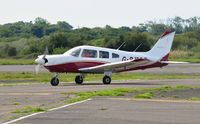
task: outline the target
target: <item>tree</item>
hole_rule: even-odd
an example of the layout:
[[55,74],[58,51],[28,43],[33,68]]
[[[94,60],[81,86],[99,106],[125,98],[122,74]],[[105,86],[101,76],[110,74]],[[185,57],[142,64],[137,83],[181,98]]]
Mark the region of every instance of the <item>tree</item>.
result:
[[34,22],[35,22],[31,30],[33,34],[34,36],[35,34],[35,36],[40,38],[44,36],[49,25],[49,23],[47,22],[48,21],[42,18],[38,17],[39,18],[36,18]]
[[61,32],[57,32],[59,33],[52,34],[49,39],[49,43],[50,51],[53,51],[54,48],[58,48],[63,47],[63,48],[69,46],[70,42],[68,41],[68,37],[66,33]]
[[64,21],[58,21],[57,24],[58,30],[63,31],[71,31],[73,28],[73,26],[72,26],[68,23]]
[[154,35],[159,35],[165,31],[167,27],[165,24],[157,23],[151,21],[149,22],[148,22],[147,26],[148,24],[148,31]]

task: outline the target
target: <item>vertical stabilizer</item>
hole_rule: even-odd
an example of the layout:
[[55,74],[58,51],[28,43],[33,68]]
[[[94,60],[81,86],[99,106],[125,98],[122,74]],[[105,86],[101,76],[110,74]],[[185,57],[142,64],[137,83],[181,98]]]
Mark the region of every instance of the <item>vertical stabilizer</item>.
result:
[[175,35],[175,32],[172,32],[168,30],[166,30],[161,36],[157,42],[150,51],[147,52],[148,55],[159,60],[160,60],[164,59],[165,61],[169,59],[168,58],[172,45],[173,40]]

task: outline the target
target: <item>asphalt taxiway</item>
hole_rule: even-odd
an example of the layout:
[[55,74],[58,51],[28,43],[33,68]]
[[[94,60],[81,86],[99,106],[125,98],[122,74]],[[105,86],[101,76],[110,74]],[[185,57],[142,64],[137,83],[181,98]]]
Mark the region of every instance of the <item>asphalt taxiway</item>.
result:
[[[200,120],[200,102],[168,101],[141,101],[130,99],[128,100],[124,98],[120,99],[105,97],[97,97],[85,102],[68,106],[55,110],[46,112],[15,121],[11,124],[64,124],[68,123],[73,124],[114,124],[160,124],[199,124]],[[114,81],[109,85],[104,85],[100,82],[86,82],[82,85],[77,85],[73,83],[66,83],[62,82],[58,87],[53,87],[49,84],[39,84],[39,83],[27,85],[5,86],[0,87],[0,123],[3,123],[7,121],[14,120],[15,115],[11,111],[28,106],[45,106],[48,108],[53,108],[59,106],[63,106],[65,100],[69,97],[64,94],[68,92],[93,91],[107,89],[119,88],[144,87],[159,87],[165,85],[187,85],[200,86],[200,79],[167,79],[165,80],[124,80]],[[200,75],[200,64],[185,64],[183,65],[170,65],[162,69],[157,68],[140,71],[140,70],[135,72],[148,73],[161,73],[165,74],[169,73],[188,74],[193,74]],[[16,65],[11,66],[0,66],[0,72],[34,72],[34,65],[26,65],[22,66]],[[46,70],[42,69],[42,72],[47,72]]]
[[40,114],[15,122],[15,124],[69,124],[109,124],[199,124],[200,120],[200,103],[175,102],[163,101],[164,102],[152,101],[144,101],[116,99],[100,98],[96,98],[86,102],[70,106],[60,109]]
[[[147,124],[187,124],[198,124],[200,121],[200,103],[189,102],[173,102],[165,101],[167,102],[151,101],[139,101],[123,99],[114,99],[106,97],[107,98],[95,98],[89,101],[82,103],[66,107],[56,110],[48,112],[43,113],[20,120],[13,123],[14,124],[39,124],[37,123],[46,124],[67,124],[65,123],[77,124],[81,123],[86,124],[101,124],[103,123],[110,124],[114,123],[119,124],[123,123],[126,124]],[[179,79],[175,80],[145,80],[125,81],[121,83],[123,81],[115,81],[110,85],[103,85],[98,82],[96,83],[88,82],[83,85],[76,85],[73,83],[62,83],[58,87],[53,87],[48,84],[36,84],[20,86],[6,86],[0,87],[0,122],[2,123],[9,120],[2,119],[9,116],[8,113],[17,107],[13,102],[18,102],[23,105],[27,106],[45,106],[54,107],[51,105],[58,106],[62,106],[67,97],[62,94],[68,92],[91,91],[107,89],[119,88],[126,87],[158,87],[164,85],[191,85],[200,86],[200,79]]]

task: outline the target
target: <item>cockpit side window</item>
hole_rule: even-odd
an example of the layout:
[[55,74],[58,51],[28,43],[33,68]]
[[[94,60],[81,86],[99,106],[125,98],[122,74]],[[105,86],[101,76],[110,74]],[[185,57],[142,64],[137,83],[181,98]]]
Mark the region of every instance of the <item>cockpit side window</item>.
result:
[[99,58],[109,58],[109,52],[105,51],[99,51]]
[[90,58],[97,58],[97,51],[96,50],[84,49],[81,56],[83,57]]
[[112,58],[119,58],[119,55],[115,53],[112,53]]
[[80,48],[78,49],[77,49],[71,52],[70,55],[75,56],[73,57],[78,57],[81,51],[81,48]]

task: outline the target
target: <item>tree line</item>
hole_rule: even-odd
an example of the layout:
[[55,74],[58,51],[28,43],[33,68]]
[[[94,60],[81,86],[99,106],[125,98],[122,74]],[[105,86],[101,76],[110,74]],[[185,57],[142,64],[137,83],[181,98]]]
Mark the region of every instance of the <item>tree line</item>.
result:
[[192,54],[190,56],[200,57],[199,53],[200,49],[200,17],[194,17],[187,19],[183,19],[180,17],[171,18],[164,20],[160,21],[147,21],[146,23],[142,23],[137,26],[128,27],[126,26],[115,28],[108,25],[104,27],[100,27],[90,28],[85,27],[74,29],[72,25],[64,21],[59,21],[55,24],[51,24],[45,19],[38,17],[34,21],[28,22],[19,21],[19,22],[0,25],[0,56],[3,57],[28,57],[26,58],[34,57],[39,54],[42,54],[46,46],[49,48],[50,54],[62,53],[71,48],[76,46],[83,45],[90,45],[106,47],[115,49],[119,47],[124,41],[125,43],[120,50],[133,51],[138,45],[143,44],[136,51],[147,51],[153,46],[160,36],[165,30],[169,28],[172,30],[176,31],[176,34],[173,46],[173,50],[187,51]]

